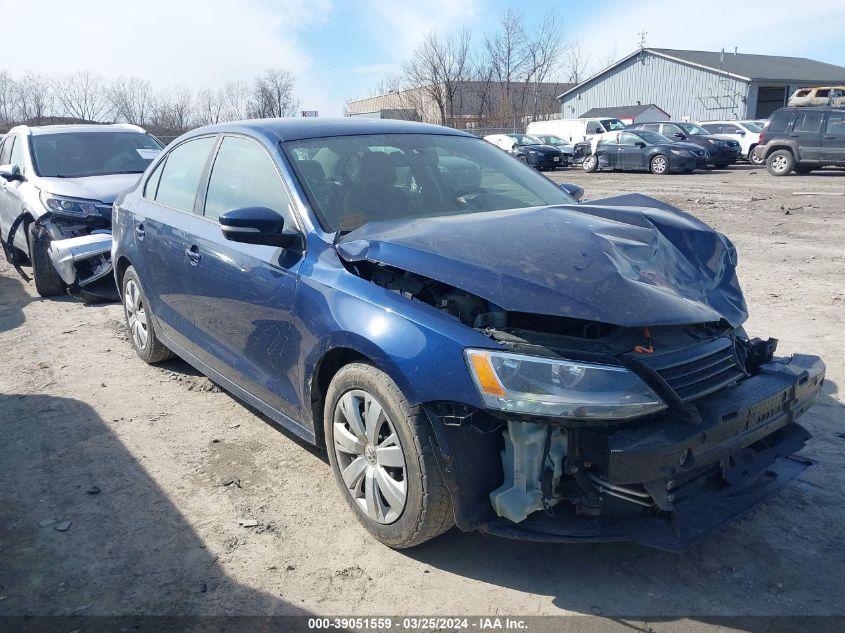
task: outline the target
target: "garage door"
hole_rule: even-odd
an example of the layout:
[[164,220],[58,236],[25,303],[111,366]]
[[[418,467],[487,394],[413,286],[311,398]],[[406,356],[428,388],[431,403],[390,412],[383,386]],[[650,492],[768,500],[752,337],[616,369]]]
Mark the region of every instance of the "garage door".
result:
[[756,118],[761,119],[767,118],[775,111],[785,105],[786,99],[786,87],[762,87],[758,89],[758,94],[756,114]]

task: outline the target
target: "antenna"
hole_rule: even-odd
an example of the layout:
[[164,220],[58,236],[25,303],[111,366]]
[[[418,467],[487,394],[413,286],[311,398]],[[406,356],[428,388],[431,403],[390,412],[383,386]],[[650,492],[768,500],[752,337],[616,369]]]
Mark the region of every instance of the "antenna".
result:
[[644,49],[646,47],[646,43],[647,31],[643,30],[638,33],[639,37],[639,47],[640,49]]

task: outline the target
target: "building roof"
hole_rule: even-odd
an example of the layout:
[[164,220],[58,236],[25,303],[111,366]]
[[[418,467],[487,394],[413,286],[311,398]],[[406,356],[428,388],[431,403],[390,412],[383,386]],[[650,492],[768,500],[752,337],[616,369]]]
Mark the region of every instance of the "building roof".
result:
[[582,114],[579,118],[586,118],[604,116],[615,118],[634,118],[651,108],[655,108],[664,114],[669,118],[669,114],[654,104],[645,104],[641,105],[619,106],[600,108],[593,108]]
[[638,49],[583,81],[558,95],[558,100],[562,98],[630,59],[643,53],[655,55],[678,62],[692,65],[714,72],[719,72],[747,82],[756,80],[827,84],[845,83],[845,67],[838,66],[805,58],[739,53],[683,50],[677,49],[646,48]]
[[834,65],[805,58],[741,53],[698,51],[650,48],[646,50],[710,69],[729,73],[750,80],[771,80],[829,82],[840,82],[845,80],[845,67]]

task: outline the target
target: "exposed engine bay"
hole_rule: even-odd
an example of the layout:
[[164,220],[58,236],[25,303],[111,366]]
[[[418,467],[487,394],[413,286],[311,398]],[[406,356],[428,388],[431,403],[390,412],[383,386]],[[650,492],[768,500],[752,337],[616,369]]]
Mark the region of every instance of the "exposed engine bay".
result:
[[[494,449],[500,456],[493,475],[470,478],[478,493],[484,493],[491,509],[469,512],[479,528],[497,533],[525,538],[524,529],[537,530],[539,539],[569,540],[574,532],[591,539],[594,532],[582,533],[576,518],[590,520],[604,541],[622,525],[650,525],[635,540],[675,550],[713,523],[722,523],[742,508],[701,515],[697,509],[684,511],[684,505],[733,485],[736,499],[762,498],[805,470],[811,463],[790,456],[801,448],[810,435],[793,420],[810,406],[824,379],[824,364],[814,357],[773,358],[778,341],[753,339],[723,320],[689,325],[627,327],[578,319],[507,311],[480,297],[435,280],[380,263],[357,261],[348,265],[358,275],[411,300],[426,303],[490,337],[509,351],[545,357],[578,358],[597,363],[625,366],[640,375],[669,405],[668,410],[625,423],[524,416],[441,405],[429,412],[456,433],[456,426],[484,439],[490,458]],[[650,523],[656,521],[668,531],[665,535]]]

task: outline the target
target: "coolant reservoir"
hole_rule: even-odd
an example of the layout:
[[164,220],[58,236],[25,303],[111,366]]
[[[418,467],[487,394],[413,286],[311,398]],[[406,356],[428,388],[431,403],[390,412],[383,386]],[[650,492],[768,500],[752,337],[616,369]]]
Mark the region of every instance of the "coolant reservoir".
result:
[[[549,425],[535,423],[508,421],[507,429],[504,433],[505,447],[502,456],[505,479],[503,485],[490,494],[491,502],[497,514],[514,522],[521,522],[530,514],[542,508],[541,474],[543,469],[543,455]],[[553,478],[553,490],[557,488],[563,471],[563,461],[567,451],[567,437],[560,427],[552,427],[552,432],[549,456],[554,467]],[[552,505],[557,503],[557,499],[550,499]]]

